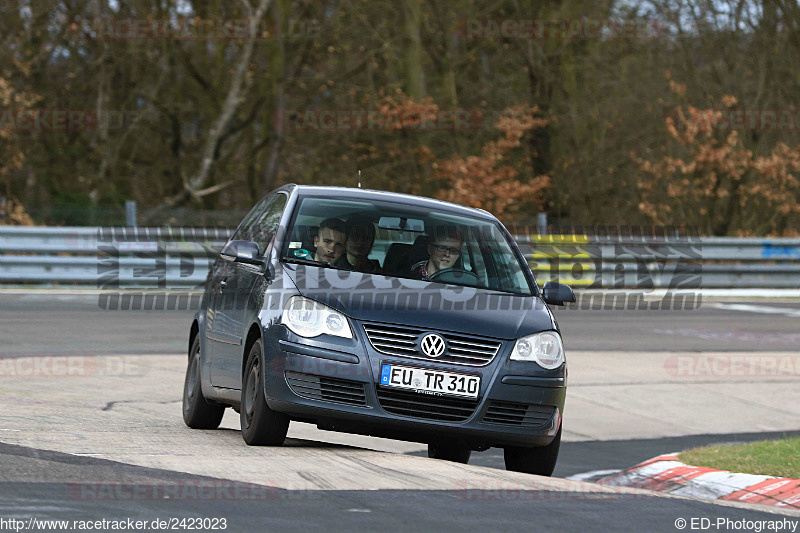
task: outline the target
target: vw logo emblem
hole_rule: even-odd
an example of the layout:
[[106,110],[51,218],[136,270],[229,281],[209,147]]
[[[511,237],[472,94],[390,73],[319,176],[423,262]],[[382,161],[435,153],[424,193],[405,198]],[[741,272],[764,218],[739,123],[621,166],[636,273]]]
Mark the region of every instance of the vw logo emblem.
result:
[[445,341],[440,335],[434,334],[428,334],[423,337],[420,343],[420,347],[424,355],[431,357],[440,357],[445,351],[446,346]]

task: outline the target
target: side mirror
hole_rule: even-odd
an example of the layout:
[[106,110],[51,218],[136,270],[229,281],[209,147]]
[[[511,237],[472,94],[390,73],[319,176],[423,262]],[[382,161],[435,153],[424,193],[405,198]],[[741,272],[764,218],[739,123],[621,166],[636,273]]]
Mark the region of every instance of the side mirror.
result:
[[557,282],[549,281],[544,284],[542,291],[542,296],[545,302],[552,305],[563,305],[566,303],[571,303],[576,301],[576,300],[573,290],[568,286]]
[[253,265],[264,266],[264,260],[260,257],[258,244],[251,241],[235,240],[227,243],[220,253],[221,257],[227,261],[243,263]]

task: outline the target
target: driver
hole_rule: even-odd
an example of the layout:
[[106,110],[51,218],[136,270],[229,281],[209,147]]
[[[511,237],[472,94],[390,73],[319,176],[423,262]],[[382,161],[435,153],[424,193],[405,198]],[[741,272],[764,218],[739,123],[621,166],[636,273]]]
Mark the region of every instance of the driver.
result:
[[421,261],[411,267],[411,277],[424,280],[430,280],[430,277],[441,270],[453,268],[460,256],[463,243],[463,234],[455,228],[451,227],[440,227],[434,232],[433,241],[427,247],[429,259]]

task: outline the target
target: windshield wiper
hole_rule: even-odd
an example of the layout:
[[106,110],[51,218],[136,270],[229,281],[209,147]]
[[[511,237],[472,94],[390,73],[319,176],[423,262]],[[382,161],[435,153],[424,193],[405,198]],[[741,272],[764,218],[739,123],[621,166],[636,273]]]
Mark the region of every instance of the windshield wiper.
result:
[[332,263],[326,261],[322,261],[322,262],[304,258],[282,257],[281,260],[282,262],[308,265],[317,266],[321,266],[338,269],[342,269],[336,266]]

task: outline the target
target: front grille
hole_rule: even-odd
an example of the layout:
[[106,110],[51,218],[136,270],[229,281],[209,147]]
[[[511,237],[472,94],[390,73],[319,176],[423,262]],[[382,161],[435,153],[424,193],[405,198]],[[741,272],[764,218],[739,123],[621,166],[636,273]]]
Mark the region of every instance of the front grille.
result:
[[539,405],[533,405],[510,402],[492,400],[483,418],[483,422],[489,423],[509,425],[515,425],[525,427],[540,427],[549,421],[553,414],[555,408],[553,406]]
[[377,397],[382,408],[389,413],[418,418],[455,422],[465,421],[471,416],[478,404],[478,400],[434,396],[405,391],[377,387]]
[[362,406],[366,405],[366,400],[364,384],[360,382],[293,372],[285,372],[287,382],[294,392],[301,396],[314,399]]
[[438,332],[446,341],[447,349],[443,355],[434,359],[426,356],[420,351],[419,345],[421,338],[432,331],[420,329],[385,325],[365,324],[364,329],[371,344],[378,352],[389,355],[452,363],[471,366],[481,366],[489,364],[501,347],[500,341],[469,336]]

